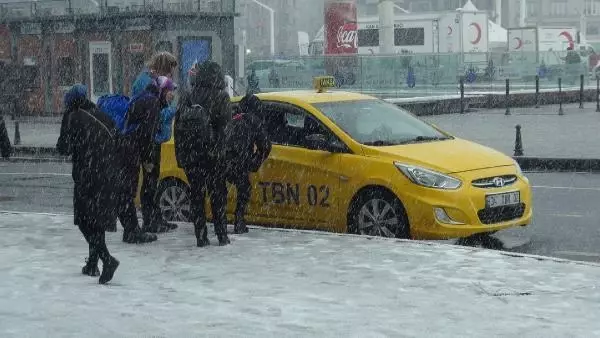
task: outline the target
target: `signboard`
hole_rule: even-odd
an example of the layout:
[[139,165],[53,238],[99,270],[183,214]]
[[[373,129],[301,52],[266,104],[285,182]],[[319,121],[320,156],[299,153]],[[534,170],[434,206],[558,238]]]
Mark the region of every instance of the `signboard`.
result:
[[113,93],[112,76],[112,46],[110,41],[93,41],[89,43],[89,70],[91,89],[91,95],[92,101],[96,102],[97,98],[104,95]]
[[149,30],[151,29],[151,25],[149,20],[148,19],[144,17],[139,17],[141,18],[134,18],[125,20],[124,25],[124,30],[129,31],[145,30]]
[[355,1],[343,1],[327,0],[325,3],[325,54],[354,54],[358,52],[357,12]]
[[71,33],[75,31],[75,26],[73,23],[69,22],[55,22],[53,26],[53,29],[55,33]]
[[24,35],[34,35],[41,34],[42,30],[41,25],[41,23],[21,23],[20,29],[20,33]]
[[128,45],[128,51],[132,53],[143,53],[144,51],[144,44],[142,43],[132,43]]

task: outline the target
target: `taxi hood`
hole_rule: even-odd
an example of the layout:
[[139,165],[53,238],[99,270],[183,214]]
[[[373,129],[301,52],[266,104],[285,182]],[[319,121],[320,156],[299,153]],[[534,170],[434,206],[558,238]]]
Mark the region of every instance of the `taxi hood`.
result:
[[509,157],[502,153],[487,147],[465,140],[455,138],[448,140],[380,147],[368,146],[363,146],[364,152],[366,156],[378,156],[387,157],[394,161],[404,162],[429,168],[445,174],[455,173],[504,166],[509,166],[514,165],[514,161]]

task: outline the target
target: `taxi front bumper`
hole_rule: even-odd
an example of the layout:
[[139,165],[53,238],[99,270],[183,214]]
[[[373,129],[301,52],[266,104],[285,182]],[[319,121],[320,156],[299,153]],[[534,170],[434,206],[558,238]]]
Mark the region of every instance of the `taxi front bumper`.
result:
[[[464,183],[458,190],[450,190],[432,189],[418,186],[413,189],[402,189],[396,193],[400,198],[405,207],[409,221],[411,237],[415,239],[430,239],[434,240],[466,237],[480,233],[493,232],[513,227],[529,225],[533,215],[531,188],[528,180],[512,167],[495,168],[480,170],[454,175]],[[474,186],[472,182],[484,178],[493,178],[500,176],[515,176],[516,180],[511,184],[501,187],[491,187],[483,188]],[[509,204],[498,207],[490,207],[486,205],[486,195],[512,193],[519,192],[519,201],[513,201]]]

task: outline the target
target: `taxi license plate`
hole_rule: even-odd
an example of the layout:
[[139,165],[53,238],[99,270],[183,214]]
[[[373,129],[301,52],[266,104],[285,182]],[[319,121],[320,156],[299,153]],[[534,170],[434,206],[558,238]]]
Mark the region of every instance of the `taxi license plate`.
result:
[[512,192],[496,194],[486,195],[486,208],[493,208],[506,206],[518,204],[520,203],[520,191],[515,191],[517,192]]

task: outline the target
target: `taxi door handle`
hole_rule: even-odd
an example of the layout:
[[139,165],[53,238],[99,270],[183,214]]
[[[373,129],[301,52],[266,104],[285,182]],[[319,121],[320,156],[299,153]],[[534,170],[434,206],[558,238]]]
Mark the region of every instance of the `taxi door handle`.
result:
[[340,180],[345,182],[349,180],[349,177],[342,175],[340,176]]

